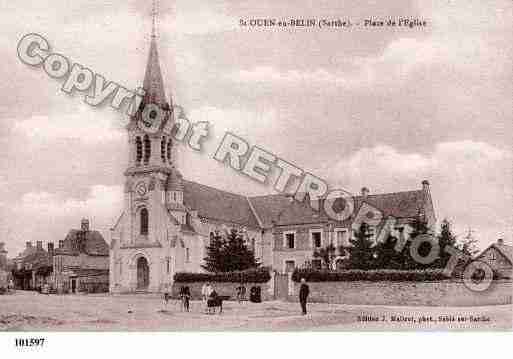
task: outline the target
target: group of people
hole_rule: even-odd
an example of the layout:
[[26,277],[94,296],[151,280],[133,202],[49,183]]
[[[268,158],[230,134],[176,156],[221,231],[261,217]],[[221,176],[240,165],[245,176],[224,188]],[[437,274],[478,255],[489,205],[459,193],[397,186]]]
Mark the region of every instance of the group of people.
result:
[[[202,285],[201,292],[203,305],[206,313],[210,314],[215,313],[215,308],[219,306],[221,314],[222,310],[222,297],[220,297],[210,282],[208,282]],[[309,294],[309,287],[306,283],[305,278],[302,278],[299,293],[299,300],[303,316],[307,314],[307,301]],[[190,310],[190,305],[191,293],[188,286],[182,286],[179,291],[179,295],[181,303],[181,310],[189,312]],[[236,297],[238,302],[241,303],[245,298],[246,291],[245,287],[242,285],[236,288]],[[164,293],[164,300],[166,305],[171,298],[168,292]]]

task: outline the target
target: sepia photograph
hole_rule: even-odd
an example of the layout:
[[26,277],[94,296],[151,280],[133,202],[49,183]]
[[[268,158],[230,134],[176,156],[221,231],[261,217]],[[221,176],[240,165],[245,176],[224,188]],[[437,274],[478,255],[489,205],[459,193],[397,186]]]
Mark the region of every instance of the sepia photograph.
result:
[[513,125],[513,3],[509,1],[328,1],[142,0],[0,1],[2,73],[0,192],[0,336],[14,352],[44,352],[66,332],[78,340],[91,333],[129,333],[134,343],[147,332],[176,340],[184,331],[202,339],[208,331],[221,339],[237,333],[322,332],[338,339],[355,332],[438,332],[511,332],[513,325],[513,155],[511,134]]

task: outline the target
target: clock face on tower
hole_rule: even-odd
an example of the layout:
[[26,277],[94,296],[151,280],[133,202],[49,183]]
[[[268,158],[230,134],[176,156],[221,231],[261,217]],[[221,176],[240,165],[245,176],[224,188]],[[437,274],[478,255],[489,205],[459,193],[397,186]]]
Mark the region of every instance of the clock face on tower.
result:
[[138,182],[135,188],[136,193],[140,196],[144,196],[147,192],[146,184],[143,182]]

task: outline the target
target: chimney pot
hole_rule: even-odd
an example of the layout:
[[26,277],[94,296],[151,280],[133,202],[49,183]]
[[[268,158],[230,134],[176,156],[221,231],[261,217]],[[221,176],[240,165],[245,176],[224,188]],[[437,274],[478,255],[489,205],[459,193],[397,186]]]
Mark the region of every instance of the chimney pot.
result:
[[429,190],[429,188],[430,184],[428,180],[423,180],[422,182],[422,186],[423,190]]
[[497,241],[497,244],[502,245],[504,244],[504,240],[501,238],[500,237]]
[[37,241],[36,244],[37,249],[41,249],[43,248],[42,244],[44,243],[41,241]]
[[89,220],[85,218],[84,217],[81,221],[81,230],[84,231],[89,231]]
[[26,244],[26,248],[31,248],[32,247],[32,243],[29,241],[27,241]]
[[365,197],[363,198],[367,197],[370,191],[369,190],[367,187],[362,187],[361,192],[362,197]]
[[47,249],[49,253],[52,253],[54,249],[54,244],[53,242],[49,242],[48,244],[47,242]]
[[59,240],[59,248],[63,248],[64,244],[64,240]]

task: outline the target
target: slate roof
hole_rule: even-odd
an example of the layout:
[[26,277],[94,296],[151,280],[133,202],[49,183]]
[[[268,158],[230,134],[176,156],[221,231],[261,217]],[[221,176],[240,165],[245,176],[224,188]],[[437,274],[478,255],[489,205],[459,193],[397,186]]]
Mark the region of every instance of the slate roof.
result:
[[513,246],[502,244],[497,244],[497,243],[493,245],[497,250],[507,258],[512,265],[513,263]]
[[[331,219],[322,211],[316,211],[310,207],[308,202],[299,202],[292,199],[290,195],[281,194],[247,197],[189,181],[184,180],[184,204],[189,208],[197,210],[199,216],[221,221],[229,222],[254,228],[269,228],[274,225],[294,225],[326,222]],[[425,209],[428,204],[429,198],[424,190],[416,190],[381,194],[370,194],[365,197],[359,196],[354,196],[355,215],[363,203],[367,203],[383,212],[384,217],[392,216],[398,219],[416,217],[421,209]],[[350,222],[352,217],[345,221]]]
[[[85,240],[84,253],[91,255],[98,255],[102,256],[109,255],[109,247],[107,243],[99,231],[94,230],[90,231],[85,231]],[[78,254],[77,248],[78,248],[79,237],[79,233],[83,231],[76,229],[71,229],[67,235],[64,240],[62,248],[56,248],[55,251],[56,254]]]
[[241,195],[228,192],[194,182],[184,180],[184,203],[187,207],[198,211],[198,216],[207,218],[236,224],[253,228],[259,228],[258,223],[245,197]]

